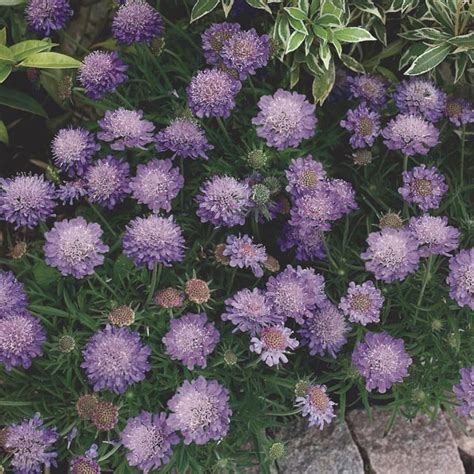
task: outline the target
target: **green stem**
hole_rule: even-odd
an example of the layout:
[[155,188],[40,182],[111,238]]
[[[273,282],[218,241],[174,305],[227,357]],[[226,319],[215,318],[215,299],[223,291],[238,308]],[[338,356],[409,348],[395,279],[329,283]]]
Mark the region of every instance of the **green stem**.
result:
[[227,293],[230,293],[231,290],[233,285],[234,280],[236,275],[237,269],[235,266],[232,271],[231,276],[229,281]]
[[119,299],[117,295],[110,285],[96,272],[94,274],[103,287],[108,291],[114,295],[114,296],[117,300]]
[[116,90],[115,89],[114,93],[128,108],[133,110],[134,108],[134,106],[121,94]]
[[96,206],[88,201],[88,203],[90,207],[99,219],[101,222],[107,229],[116,239],[117,235],[112,228],[108,222],[103,216],[101,212],[98,210]]
[[230,144],[232,141],[224,124],[221,118],[219,117],[217,117],[217,122],[221,130],[226,137]]
[[[407,218],[409,217],[408,206],[407,202],[405,201],[404,200],[403,207],[403,215],[406,219]],[[404,155],[403,158],[403,171],[406,172],[407,172],[408,166],[408,155]]]
[[338,269],[337,265],[335,261],[332,257],[330,253],[329,248],[327,244],[326,239],[323,233],[321,235],[321,240],[322,240],[326,255],[332,267],[333,266],[337,271]]
[[155,264],[153,268],[151,282],[146,302],[146,306],[148,306],[151,302],[157,285],[161,277],[162,268],[162,264]]
[[461,189],[462,189],[464,182],[464,171],[465,151],[465,133],[466,129],[465,124],[462,125],[461,138],[461,154],[460,175],[460,181]]
[[417,302],[417,306],[415,314],[415,319],[416,321],[417,317],[419,311],[419,308],[423,300],[423,299],[427,284],[431,277],[431,269],[433,258],[432,254],[428,259],[426,266],[421,288]]

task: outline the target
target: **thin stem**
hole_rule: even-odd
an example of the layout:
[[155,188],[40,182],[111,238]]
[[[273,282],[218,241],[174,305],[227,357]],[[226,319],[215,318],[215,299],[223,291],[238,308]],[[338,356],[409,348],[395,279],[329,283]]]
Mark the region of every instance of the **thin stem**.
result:
[[116,293],[108,283],[96,272],[94,272],[94,274],[103,287],[108,291],[114,295],[114,296],[117,300],[119,299]]
[[322,240],[326,255],[327,256],[330,263],[337,271],[338,269],[337,265],[335,261],[332,257],[330,253],[329,248],[327,244],[326,239],[323,233],[321,235],[321,240]]
[[96,206],[88,201],[88,203],[90,207],[99,219],[101,222],[114,237],[117,237],[117,235],[108,222],[102,215],[102,214],[96,207]]
[[460,175],[460,179],[461,189],[462,189],[464,182],[464,171],[465,151],[465,133],[466,129],[465,124],[462,125],[461,136],[461,154]]
[[416,320],[419,310],[419,308],[423,300],[423,299],[427,284],[431,277],[431,268],[433,259],[433,255],[430,255],[427,262],[421,288],[417,302],[417,306],[415,314],[415,320]]
[[237,269],[235,266],[232,271],[230,280],[229,281],[227,293],[230,293],[231,290],[233,285],[234,280],[236,275]]
[[146,303],[147,307],[149,305],[152,300],[156,287],[161,277],[162,268],[162,264],[155,264],[153,268],[151,282]]
[[217,117],[217,122],[221,130],[226,137],[229,142],[232,143],[232,141],[224,124],[221,118],[219,117]]
[[[403,157],[403,171],[406,172],[407,172],[408,166],[408,155],[405,154]],[[403,210],[403,216],[407,219],[409,215],[408,210],[408,205],[406,201],[404,199]]]
[[128,108],[133,109],[134,109],[134,106],[121,94],[116,90],[115,89],[114,93]]

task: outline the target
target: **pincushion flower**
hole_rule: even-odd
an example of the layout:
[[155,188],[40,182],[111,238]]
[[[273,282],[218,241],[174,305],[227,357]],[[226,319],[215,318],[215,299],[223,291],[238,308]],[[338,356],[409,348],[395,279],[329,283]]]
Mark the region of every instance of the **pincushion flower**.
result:
[[450,288],[449,296],[454,300],[455,300],[460,307],[468,306],[472,310],[474,310],[474,248],[460,250],[458,254],[449,260],[449,274],[447,280],[446,280]]
[[79,68],[78,73],[78,79],[80,83],[84,88],[87,95],[94,100],[98,100],[102,98],[108,93],[114,91],[117,87],[128,79],[127,71],[128,67],[120,58],[118,54],[114,51],[110,52],[100,51],[94,51],[83,58],[82,64]]
[[260,333],[256,336],[251,338],[250,351],[260,355],[261,360],[267,364],[270,367],[277,365],[281,362],[286,364],[288,361],[286,354],[300,345],[297,339],[292,338],[293,332],[290,328],[285,327],[282,325],[277,325],[275,326],[268,326],[261,329]]
[[151,271],[157,263],[166,266],[171,266],[173,262],[183,261],[184,257],[184,240],[181,229],[172,216],[166,218],[153,215],[146,217],[138,217],[134,219],[127,225],[123,239],[123,250],[125,255],[133,259],[136,266],[146,265]]
[[227,238],[223,255],[229,257],[229,264],[231,267],[246,268],[250,268],[254,274],[258,278],[263,276],[263,266],[267,259],[267,255],[265,247],[260,244],[254,244],[252,238],[246,234],[242,236],[229,235]]
[[168,407],[172,413],[169,416],[167,423],[170,428],[181,431],[184,438],[184,444],[188,445],[193,442],[199,445],[205,444],[212,439],[218,441],[227,435],[232,412],[229,406],[229,391],[215,380],[207,380],[201,376],[191,381],[186,381],[178,388],[177,392],[168,402]]
[[454,126],[459,127],[474,122],[474,108],[471,102],[467,101],[466,99],[453,97],[452,96],[447,99],[445,111],[445,115]]
[[252,123],[257,126],[257,135],[266,140],[267,145],[281,150],[291,147],[297,147],[303,139],[307,139],[314,136],[317,120],[315,114],[315,106],[307,101],[305,96],[295,92],[291,93],[282,89],[278,89],[273,96],[269,95],[261,97],[258,103],[260,111],[256,117],[252,119]]
[[457,412],[459,416],[468,416],[474,419],[474,366],[467,368],[462,368],[460,371],[460,383],[453,386],[453,391],[460,404],[457,408]]
[[305,395],[297,397],[295,401],[295,406],[301,408],[301,413],[303,417],[307,417],[309,421],[309,426],[317,425],[321,431],[323,429],[325,424],[330,424],[336,416],[334,412],[334,407],[336,404],[327,396],[327,387],[324,385],[312,384],[307,387]]
[[380,315],[385,299],[380,290],[376,288],[372,281],[368,281],[358,285],[354,282],[350,282],[346,296],[341,298],[339,307],[351,322],[359,323],[364,326],[370,323],[378,323],[380,320]]
[[367,239],[368,247],[367,251],[361,254],[361,258],[366,261],[365,266],[367,270],[373,272],[376,279],[389,283],[398,280],[403,281],[407,275],[413,272],[418,268],[420,257],[420,253],[418,249],[418,242],[407,229],[398,229],[386,227],[380,231],[370,233]]
[[95,405],[92,410],[91,417],[91,421],[94,426],[99,430],[104,431],[109,431],[114,429],[117,425],[119,417],[119,408],[111,402],[103,400],[99,400]]
[[322,238],[322,233],[319,229],[315,228],[294,227],[288,224],[284,227],[282,236],[278,241],[281,250],[286,251],[294,247],[297,249],[295,255],[298,260],[305,261],[319,260],[325,258],[325,253],[324,244]]
[[285,172],[288,183],[286,190],[294,197],[298,197],[308,193],[317,189],[325,178],[326,174],[321,163],[313,159],[312,155],[301,158],[293,159]]
[[203,52],[207,63],[211,65],[217,65],[222,60],[221,55],[221,51],[227,40],[240,31],[240,25],[236,23],[221,22],[223,23],[214,23],[204,31],[205,32],[201,35]]
[[83,180],[79,179],[74,181],[66,182],[58,187],[57,192],[57,198],[61,201],[63,205],[72,205],[76,201],[85,196],[87,192],[85,188],[85,184]]
[[147,120],[143,119],[143,112],[140,110],[128,110],[121,107],[112,111],[106,111],[104,118],[98,122],[101,129],[97,134],[97,138],[111,143],[110,146],[113,150],[124,150],[127,148],[142,148],[149,143],[153,141],[153,135],[154,127],[153,123]]
[[10,271],[4,271],[0,270],[0,307],[2,312],[0,319],[5,315],[12,312],[25,310],[28,304],[28,299],[24,289],[24,285],[16,279],[15,275]]
[[131,179],[130,186],[133,198],[137,200],[139,203],[147,205],[149,209],[156,213],[163,209],[168,212],[171,211],[171,202],[178,194],[183,187],[184,183],[184,179],[177,167],[173,168],[171,159],[161,160],[155,159],[150,161],[145,165],[138,164],[136,176]]
[[158,291],[157,292],[154,297],[154,302],[156,305],[167,309],[178,308],[182,306],[184,301],[184,296],[183,292],[177,289],[172,287],[167,287],[169,288],[164,288]]
[[56,194],[53,184],[46,181],[42,175],[30,175],[20,174],[12,178],[4,179],[0,178],[0,219],[4,220],[14,225],[17,230],[21,225],[32,229],[41,222],[54,215],[53,211],[56,204],[55,200]]
[[70,470],[71,474],[101,474],[100,464],[95,460],[98,454],[97,450],[98,446],[93,444],[89,450],[84,454],[76,457],[71,460],[70,465]]
[[85,369],[89,383],[93,386],[94,392],[106,389],[118,394],[124,393],[129,385],[142,381],[145,377],[146,372],[150,371],[150,365],[148,359],[151,353],[151,349],[141,342],[139,334],[124,327],[119,328],[108,325],[104,329],[99,331],[92,336],[82,353],[84,360],[80,367]]
[[385,332],[380,333],[367,333],[363,341],[356,346],[352,356],[352,361],[357,370],[365,379],[367,391],[371,391],[375,389],[380,393],[384,393],[391,388],[393,384],[402,382],[404,378],[408,376],[408,369],[412,362],[412,360],[406,352],[403,339],[396,339]]
[[340,126],[353,133],[352,134],[349,141],[353,149],[370,147],[373,145],[375,140],[380,133],[380,113],[371,110],[364,104],[360,104],[356,109],[348,110],[346,118],[340,122]]
[[351,183],[342,179],[329,179],[324,184],[324,188],[334,201],[334,206],[333,219],[337,220],[349,212],[358,208],[355,191]]
[[51,36],[52,32],[62,29],[72,17],[73,13],[68,0],[29,0],[25,9],[25,16],[29,29],[33,31],[41,37],[47,37]]
[[188,367],[189,370],[193,370],[195,366],[203,368],[207,367],[207,358],[214,350],[220,339],[219,331],[215,327],[213,323],[209,321],[205,313],[196,314],[194,313],[187,313],[178,319],[172,319],[170,323],[170,329],[163,338],[163,342],[165,346],[167,354],[174,360],[178,360]]
[[385,106],[386,102],[386,95],[387,81],[381,76],[367,74],[362,75],[352,76],[347,77],[347,81],[349,84],[350,93],[353,98],[357,98],[366,103],[372,108],[379,109]]
[[101,265],[104,261],[104,253],[108,252],[109,247],[102,242],[101,237],[103,232],[99,224],[95,223],[88,223],[83,217],[79,217],[69,220],[65,220],[55,223],[52,229],[44,234],[45,240],[44,250],[46,263],[53,267],[57,268],[63,275],[72,275],[76,278],[81,278],[94,273],[95,267]]
[[179,439],[172,428],[167,425],[167,416],[165,413],[153,414],[143,410],[139,415],[128,419],[126,426],[120,434],[121,442],[128,451],[127,455],[127,459],[130,466],[135,466],[142,471],[146,473],[168,463],[172,454],[172,445],[179,443]]

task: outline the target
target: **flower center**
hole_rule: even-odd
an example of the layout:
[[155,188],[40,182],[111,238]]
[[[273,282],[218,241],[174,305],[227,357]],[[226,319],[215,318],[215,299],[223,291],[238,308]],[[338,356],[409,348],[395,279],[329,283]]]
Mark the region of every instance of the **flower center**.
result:
[[287,345],[285,336],[281,330],[277,328],[264,328],[262,331],[262,335],[261,337],[267,349],[272,350],[284,350]]
[[211,36],[210,41],[211,48],[217,53],[218,53],[222,50],[223,45],[227,40],[231,38],[231,36],[230,32],[223,30],[225,31],[220,31],[216,32]]
[[306,170],[302,172],[302,173],[299,180],[301,185],[305,187],[314,187],[317,183],[317,175],[315,171],[313,170]]
[[462,107],[460,103],[453,101],[449,101],[447,105],[447,112],[448,116],[456,116],[461,114],[462,112]]
[[415,194],[419,196],[424,197],[431,195],[433,189],[431,181],[427,179],[416,179],[412,184],[412,188]]
[[351,303],[351,309],[362,312],[366,312],[370,309],[371,305],[371,301],[368,295],[366,294],[359,294],[352,298]]
[[470,294],[474,294],[474,266],[470,266],[466,271],[464,275],[464,281],[463,286]]
[[325,392],[319,388],[311,385],[308,389],[307,394],[310,404],[315,408],[321,411],[326,410],[329,404],[329,399]]
[[359,133],[365,136],[371,135],[373,133],[374,125],[373,121],[368,117],[362,117],[359,121],[358,125],[358,129]]

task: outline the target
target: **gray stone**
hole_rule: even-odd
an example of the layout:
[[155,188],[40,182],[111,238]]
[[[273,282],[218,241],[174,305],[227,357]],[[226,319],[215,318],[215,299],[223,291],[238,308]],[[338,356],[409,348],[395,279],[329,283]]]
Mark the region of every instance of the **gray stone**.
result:
[[364,474],[363,462],[357,447],[352,438],[346,423],[335,420],[321,431],[316,427],[308,427],[308,420],[301,420],[284,430],[282,439],[286,440],[287,455],[278,461],[279,474]]
[[450,427],[466,468],[467,472],[474,472],[474,419],[468,418],[453,420],[447,414],[445,416],[449,426]]
[[370,473],[378,474],[465,474],[464,468],[453,436],[444,417],[440,415],[433,423],[425,415],[419,415],[411,421],[399,416],[388,434],[384,435],[385,430],[390,417],[390,413],[373,407],[372,412],[372,423],[364,410],[356,410],[348,413],[348,423],[354,438],[370,466]]

